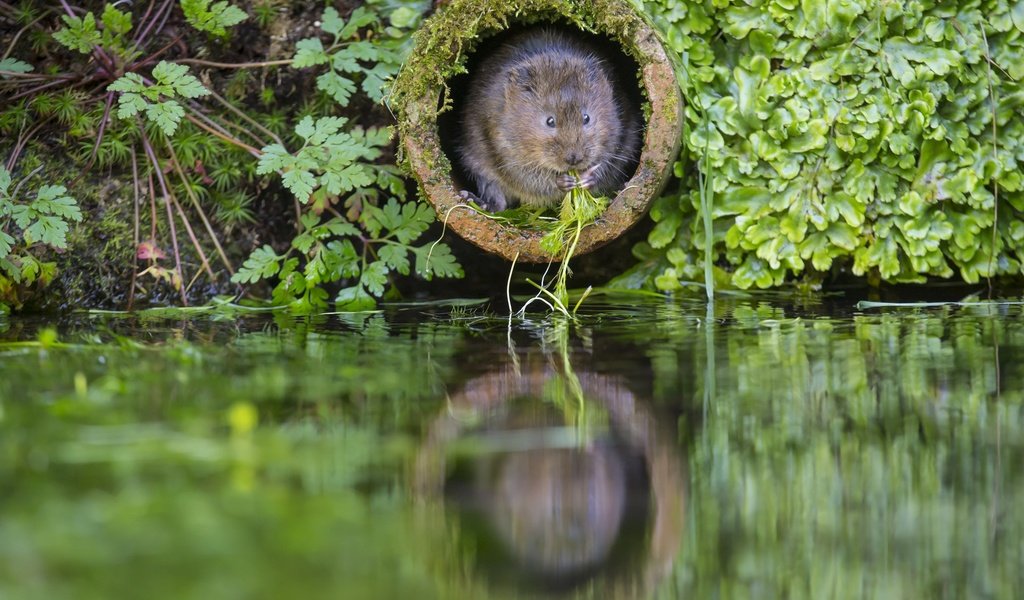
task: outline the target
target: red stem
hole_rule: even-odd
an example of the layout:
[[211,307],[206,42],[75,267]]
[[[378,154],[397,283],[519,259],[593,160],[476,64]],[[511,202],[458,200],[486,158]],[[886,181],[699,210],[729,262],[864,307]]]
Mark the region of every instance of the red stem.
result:
[[94,163],[100,146],[105,134],[105,129],[108,122],[113,102],[114,92],[107,92],[105,109],[100,124],[97,138],[92,150],[89,160],[72,182],[75,183],[90,170]]
[[[172,0],[164,0],[164,2],[144,28],[140,27],[139,31],[133,41],[136,47],[142,39],[146,39],[150,33],[155,23],[160,20],[163,13],[169,13],[172,4]],[[162,23],[155,33],[159,33],[163,26]],[[166,22],[166,18],[164,18],[164,22]]]
[[133,307],[136,284],[137,272],[138,250],[140,239],[140,210],[139,201],[140,183],[139,181],[135,146],[133,144],[131,156],[133,180],[134,198],[134,226],[132,258],[132,274],[128,301],[127,310],[131,311]]
[[143,61],[133,64],[130,70],[138,69],[146,66],[154,62],[159,57],[181,40],[184,34],[179,34],[176,38],[159,50],[149,56]]
[[181,265],[180,253],[176,236],[176,228],[174,222],[174,217],[171,205],[171,197],[158,160],[140,121],[139,126],[144,150],[153,166],[153,169],[159,183],[164,196],[164,201],[168,219],[168,223],[170,230],[170,235],[174,252],[176,268],[178,274],[179,282],[178,288],[181,296],[182,302],[184,306],[188,305],[187,299],[185,294],[183,272]]
[[[33,95],[45,89],[66,83],[73,79],[59,79],[30,89],[19,93],[9,98],[7,102],[12,102],[20,98]],[[76,85],[80,85],[91,80],[80,80],[74,84]]]

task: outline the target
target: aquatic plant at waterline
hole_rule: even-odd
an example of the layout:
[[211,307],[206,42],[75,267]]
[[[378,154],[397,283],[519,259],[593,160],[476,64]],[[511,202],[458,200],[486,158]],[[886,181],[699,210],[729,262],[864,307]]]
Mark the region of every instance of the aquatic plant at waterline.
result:
[[[569,295],[567,287],[568,279],[571,273],[569,262],[574,256],[583,229],[594,222],[607,207],[609,200],[604,197],[594,197],[588,189],[576,186],[572,188],[564,197],[557,221],[553,222],[553,227],[543,237],[540,244],[542,248],[560,261],[555,280],[554,292],[549,292],[542,287],[543,292],[550,296],[559,311],[568,314]],[[576,177],[576,172],[570,172],[571,176]]]
[[1024,152],[1024,4],[1003,0],[909,3],[867,0],[844,2],[777,0],[763,3],[664,0],[644,2],[646,9],[685,64],[679,78],[688,102],[688,129],[677,170],[681,192],[661,198],[650,212],[657,223],[646,241],[634,249],[641,263],[623,279],[670,291],[702,278],[704,224],[699,215],[698,173],[713,169],[713,255],[717,264],[716,280],[742,288],[775,286],[794,278],[820,283],[830,271],[847,271],[872,281],[919,282],[930,276],[959,277],[969,282],[996,275],[1021,273],[1024,248],[1024,179],[1021,174]]

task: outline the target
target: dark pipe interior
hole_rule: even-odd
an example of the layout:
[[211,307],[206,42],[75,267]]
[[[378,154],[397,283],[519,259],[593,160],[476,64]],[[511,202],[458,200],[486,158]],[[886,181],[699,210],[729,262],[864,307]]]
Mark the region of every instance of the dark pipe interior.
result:
[[[559,29],[575,36],[592,41],[597,48],[603,51],[602,58],[613,66],[612,70],[621,88],[627,92],[630,110],[640,111],[645,98],[639,82],[640,65],[621,48],[619,42],[608,36],[584,32],[564,22],[558,22],[539,25],[516,26],[482,39],[475,50],[467,59],[467,73],[451,78],[448,83],[454,108],[437,116],[441,147],[452,164],[452,179],[458,189],[466,189],[467,175],[461,164],[457,150],[460,131],[459,116],[465,105],[469,78],[484,58],[508,38],[528,28],[539,27]],[[638,160],[629,166],[629,172],[635,172]]]

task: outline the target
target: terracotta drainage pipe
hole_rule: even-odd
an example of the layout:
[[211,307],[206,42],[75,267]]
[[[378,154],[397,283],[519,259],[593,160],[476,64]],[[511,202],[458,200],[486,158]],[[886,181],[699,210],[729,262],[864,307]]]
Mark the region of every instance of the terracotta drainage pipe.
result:
[[683,104],[671,58],[653,27],[625,0],[454,0],[429,19],[414,38],[414,49],[396,80],[389,103],[398,117],[403,159],[419,183],[426,199],[435,207],[439,219],[465,239],[487,251],[506,258],[529,262],[549,262],[554,258],[539,247],[543,232],[528,230],[494,220],[465,207],[452,173],[452,165],[442,146],[438,115],[451,108],[450,80],[465,71],[466,60],[480,41],[513,27],[544,23],[558,23],[603,35],[620,44],[623,53],[640,66],[639,83],[643,97],[646,127],[643,147],[636,172],[598,221],[583,230],[575,255],[587,253],[615,239],[637,223],[666,184],[679,151],[683,118]]

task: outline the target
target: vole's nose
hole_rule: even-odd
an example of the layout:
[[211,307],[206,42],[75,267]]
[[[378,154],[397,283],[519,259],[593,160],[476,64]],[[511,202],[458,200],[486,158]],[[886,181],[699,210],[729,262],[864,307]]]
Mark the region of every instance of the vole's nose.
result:
[[573,152],[566,155],[566,163],[571,167],[577,166],[581,163],[582,159],[581,155],[577,153]]

